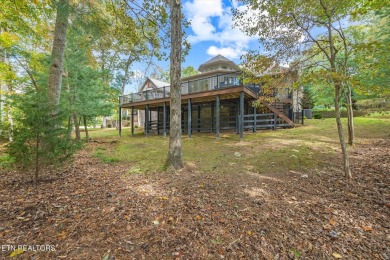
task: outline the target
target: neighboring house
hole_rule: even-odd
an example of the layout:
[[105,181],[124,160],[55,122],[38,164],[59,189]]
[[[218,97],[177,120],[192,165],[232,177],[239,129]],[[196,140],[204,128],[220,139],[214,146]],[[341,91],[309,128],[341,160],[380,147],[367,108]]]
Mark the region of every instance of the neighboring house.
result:
[[[265,109],[261,109],[252,107],[253,101],[257,100],[261,94],[261,85],[243,85],[241,77],[241,69],[233,62],[222,56],[218,55],[201,65],[198,69],[199,73],[182,79],[182,130],[189,135],[195,132],[215,132],[218,137],[221,130],[234,130],[240,133],[241,138],[245,130],[269,129],[275,129],[279,127],[290,127],[294,125],[294,112],[297,112],[300,101],[293,98],[300,98],[298,93],[286,88],[274,94],[278,99],[272,104],[263,101]],[[169,83],[147,78],[136,93],[120,97],[120,108],[138,109],[139,126],[144,127],[145,135],[154,132],[165,135],[169,130],[169,116],[170,90]]]

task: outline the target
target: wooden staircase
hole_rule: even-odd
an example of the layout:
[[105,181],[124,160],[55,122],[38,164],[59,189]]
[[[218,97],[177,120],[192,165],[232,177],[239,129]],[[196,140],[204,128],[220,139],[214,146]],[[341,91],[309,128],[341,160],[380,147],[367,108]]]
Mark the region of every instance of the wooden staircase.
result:
[[262,100],[261,103],[270,110],[289,124],[290,126],[294,126],[294,122],[287,117],[283,112],[283,103],[281,102],[276,102],[275,105],[272,105],[266,101]]

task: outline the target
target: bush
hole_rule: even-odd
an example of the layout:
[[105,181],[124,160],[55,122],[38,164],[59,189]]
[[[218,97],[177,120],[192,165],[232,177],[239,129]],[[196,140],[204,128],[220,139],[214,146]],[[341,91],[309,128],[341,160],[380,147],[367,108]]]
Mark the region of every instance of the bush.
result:
[[3,154],[1,155],[0,156],[0,167],[3,168],[10,168],[15,162],[15,158],[14,158],[7,154]]
[[313,116],[314,119],[322,119],[322,115],[319,113],[315,113]]
[[41,166],[51,165],[62,162],[71,156],[80,144],[76,142],[72,142],[71,138],[70,129],[65,125],[69,117],[63,113],[59,113],[56,117],[51,117],[51,111],[48,100],[45,94],[45,90],[38,91],[31,90],[22,95],[15,95],[11,97],[14,103],[15,112],[14,119],[16,123],[14,127],[13,136],[14,140],[7,146],[7,153],[15,159],[15,164],[21,166],[29,172],[34,171],[33,177],[34,183],[36,186]]

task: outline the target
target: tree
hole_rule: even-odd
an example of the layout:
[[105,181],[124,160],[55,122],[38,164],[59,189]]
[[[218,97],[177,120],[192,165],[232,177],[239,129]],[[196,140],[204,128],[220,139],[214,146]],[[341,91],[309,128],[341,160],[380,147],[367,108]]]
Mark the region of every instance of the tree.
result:
[[[334,103],[336,115],[336,121],[341,149],[343,157],[344,173],[347,178],[352,178],[347,150],[340,115],[340,100],[342,96],[343,84],[348,81],[347,64],[349,57],[349,46],[345,36],[344,29],[341,24],[356,7],[358,3],[352,0],[341,1],[335,0],[289,0],[271,1],[243,0],[256,15],[247,15],[247,12],[238,9],[234,10],[235,24],[250,35],[257,35],[268,55],[281,64],[295,62],[294,66],[311,72],[304,75],[314,80],[319,78],[330,83],[334,90]],[[317,28],[324,30],[323,34],[315,34]],[[319,55],[323,57],[322,61],[318,62]],[[303,57],[302,52],[307,52]]]
[[379,9],[370,10],[366,15],[365,13],[361,22],[356,25],[350,26],[346,32],[349,39],[353,47],[354,51],[349,62],[349,66],[352,76],[352,82],[355,94],[360,98],[369,98],[390,96],[390,69],[388,65],[390,61],[390,27],[389,23],[390,15],[390,7],[381,5]]
[[303,94],[301,102],[302,104],[302,108],[305,109],[312,109],[314,107],[314,103],[313,96],[311,89],[309,87],[305,86],[303,89]]
[[52,108],[51,116],[55,117],[58,113],[58,108],[60,101],[63,68],[65,47],[66,41],[66,36],[68,23],[69,13],[69,0],[60,0],[57,4],[56,8],[57,12],[52,49],[51,62],[48,79],[48,100],[49,104]]
[[181,77],[182,45],[182,21],[181,2],[178,0],[170,0],[170,10],[171,32],[170,70],[170,77],[171,81],[170,94],[170,135],[168,156],[164,167],[168,169],[172,168],[176,170],[183,168],[182,152],[181,129]]
[[183,68],[182,71],[182,77],[187,77],[192,76],[198,74],[198,71],[192,66],[187,66]]
[[[92,54],[93,38],[87,36],[83,30],[73,30],[68,33],[69,41],[66,48],[66,72],[65,82],[67,87],[63,94],[64,98],[63,110],[72,116],[75,127],[76,139],[80,141],[79,119],[83,118],[87,142],[89,138],[87,124],[88,120],[95,117],[109,115],[115,103],[111,102],[111,87],[102,82],[100,70],[95,65],[95,60]],[[120,92],[115,91],[115,99]]]
[[152,73],[151,71],[150,77],[153,78],[166,82],[170,82],[170,69],[164,70],[161,66],[155,65],[153,67]]

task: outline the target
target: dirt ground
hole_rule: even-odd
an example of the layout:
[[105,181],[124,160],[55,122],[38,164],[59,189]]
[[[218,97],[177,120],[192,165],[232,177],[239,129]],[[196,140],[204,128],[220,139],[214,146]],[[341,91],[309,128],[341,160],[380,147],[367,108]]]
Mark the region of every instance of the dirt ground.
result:
[[241,259],[390,259],[390,140],[381,139],[369,144],[359,145],[351,151],[351,161],[354,177],[354,181],[346,181],[339,168],[339,158],[325,163],[323,169],[304,174],[292,171],[275,174],[259,174],[246,167],[234,173],[220,173],[217,169],[210,173],[199,172],[195,164],[189,164],[178,174],[126,174],[128,167],[125,163],[104,164],[84,151],[79,152],[71,164],[61,169],[53,169],[45,174],[37,192],[33,189],[25,174],[7,171],[0,175],[0,257],[7,259],[11,253],[5,246],[10,245],[52,245],[55,251],[28,251],[14,257],[24,259]]

